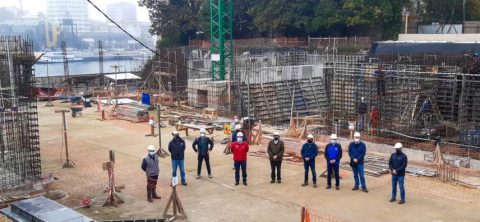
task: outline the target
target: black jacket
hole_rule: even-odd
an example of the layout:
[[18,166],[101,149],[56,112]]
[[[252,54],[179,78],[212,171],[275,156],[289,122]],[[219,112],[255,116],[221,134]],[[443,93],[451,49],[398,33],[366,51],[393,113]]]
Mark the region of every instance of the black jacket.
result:
[[185,141],[182,139],[178,137],[171,140],[169,144],[168,149],[171,154],[171,159],[174,160],[183,160],[184,158],[185,145]]
[[206,137],[200,137],[196,138],[192,145],[193,149],[195,152],[199,152],[199,154],[208,154],[208,151],[213,149],[214,144],[210,138],[205,136]]
[[408,160],[406,155],[402,152],[398,153],[396,152],[392,154],[389,160],[389,166],[390,170],[395,170],[397,174],[395,175],[398,176],[405,176],[405,171],[407,166]]

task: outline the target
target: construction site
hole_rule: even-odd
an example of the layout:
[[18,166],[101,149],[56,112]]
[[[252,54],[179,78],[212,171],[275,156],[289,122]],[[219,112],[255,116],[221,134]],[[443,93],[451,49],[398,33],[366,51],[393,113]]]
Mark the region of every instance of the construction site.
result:
[[[480,43],[476,41],[441,42],[437,41],[381,41],[365,36],[331,37],[284,37],[233,39],[233,2],[225,13],[223,2],[218,6],[211,2],[210,40],[189,39],[186,46],[149,48],[104,14],[107,19],[153,54],[140,72],[122,72],[116,64],[114,73],[103,73],[104,50],[101,41],[97,42],[99,73],[70,75],[66,41],[62,41],[63,75],[36,77],[34,65],[46,54],[34,54],[31,40],[24,36],[0,36],[0,222],[21,221],[49,222],[66,221],[136,222],[159,221],[277,221],[326,222],[349,221],[480,221],[480,56]],[[360,192],[353,175],[356,159],[351,157],[348,146],[360,139],[366,147],[363,166],[367,188]],[[331,161],[326,148],[337,143],[341,146],[338,163],[340,184],[333,189],[327,181],[328,167]],[[269,147],[278,136],[282,142],[282,178],[276,181]],[[214,144],[206,153],[211,162],[202,178],[197,168],[203,160],[195,145],[205,134]],[[397,148],[408,157],[404,177],[398,175],[391,163]],[[406,200],[397,201],[392,193],[392,182],[398,177],[405,180]],[[302,147],[309,140],[317,146],[314,159],[306,158]],[[317,173],[312,187],[304,177],[311,160]],[[246,159],[239,161],[234,157],[239,145],[247,142]],[[245,178],[239,185],[239,164],[248,169],[248,186]],[[172,149],[178,138],[182,138],[181,161]],[[152,158],[159,173],[150,175],[146,164],[152,164]],[[176,177],[177,165],[187,174]]]

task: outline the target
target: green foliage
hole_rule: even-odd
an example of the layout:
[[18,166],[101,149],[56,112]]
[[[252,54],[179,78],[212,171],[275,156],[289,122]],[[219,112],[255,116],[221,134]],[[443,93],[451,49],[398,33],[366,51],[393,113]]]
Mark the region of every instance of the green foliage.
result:
[[315,0],[261,0],[248,11],[254,19],[254,23],[257,29],[262,32],[270,32],[270,34],[274,32],[283,32],[289,29],[306,29],[311,19],[313,13],[312,8],[314,4]]
[[[400,32],[402,24],[402,9],[405,8],[424,22],[431,22],[435,21],[447,23],[462,22],[463,13],[462,8],[463,0],[234,0],[234,38],[244,38],[278,34],[284,36],[305,36],[310,35],[315,36],[322,35],[341,36],[364,35],[373,36],[379,39],[393,39]],[[189,38],[208,38],[210,30],[210,0],[139,0],[139,5],[148,7],[150,18],[152,22],[151,33],[163,36],[160,45],[171,46],[186,43]],[[466,20],[480,20],[480,0],[466,0]],[[204,33],[199,35],[195,33]]]
[[[138,2],[140,6],[145,6],[149,11],[149,16],[152,23],[150,30],[151,33],[167,38],[170,38],[163,42],[175,45],[176,44],[186,44],[188,40],[188,37],[192,37],[199,28],[199,20],[202,3],[206,0],[161,0],[163,1],[155,0],[139,0]],[[175,36],[180,37],[176,39],[172,38]]]

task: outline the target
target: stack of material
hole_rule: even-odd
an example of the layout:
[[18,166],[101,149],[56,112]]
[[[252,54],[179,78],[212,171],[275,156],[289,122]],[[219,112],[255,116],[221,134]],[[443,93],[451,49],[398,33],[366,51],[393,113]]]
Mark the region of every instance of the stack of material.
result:
[[[364,168],[365,174],[372,176],[378,177],[382,175],[387,174],[389,173],[389,169],[388,162],[385,158],[377,156],[373,156],[367,155],[364,160]],[[341,165],[342,168],[347,170],[351,170],[351,166],[350,166],[349,162],[343,162]]]
[[[371,155],[366,155],[364,161],[364,168],[365,174],[377,177],[389,173],[388,159],[383,157]],[[418,176],[435,177],[437,174],[436,170],[423,167],[415,166],[408,166],[406,169],[406,173],[414,176]],[[351,170],[349,163],[350,162],[345,162],[340,166],[344,169]]]
[[[303,159],[298,155],[294,152],[285,152],[283,157],[283,161],[287,161],[293,163],[303,163]],[[266,158],[268,159],[269,158],[268,153],[264,150],[259,150],[257,151],[249,152],[249,155],[252,156]]]
[[116,109],[117,118],[120,119],[129,121],[137,123],[140,122],[148,122],[149,118],[147,109],[143,107],[134,105],[119,105]]

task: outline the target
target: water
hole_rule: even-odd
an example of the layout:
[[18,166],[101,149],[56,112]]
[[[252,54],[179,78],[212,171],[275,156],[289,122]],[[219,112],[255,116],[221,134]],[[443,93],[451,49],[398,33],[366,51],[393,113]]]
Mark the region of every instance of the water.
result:
[[[117,65],[122,66],[116,71],[123,72],[131,72],[140,71],[147,60],[118,60],[120,61],[112,60],[104,61],[103,68],[103,73],[112,73],[116,70],[111,66]],[[99,73],[99,61],[86,61],[84,62],[70,62],[68,63],[70,75],[89,74],[95,74]],[[48,72],[49,76],[64,76],[64,63],[49,63],[48,66]],[[36,77],[43,77],[47,76],[47,64],[44,63],[40,64],[34,64],[35,74]]]

